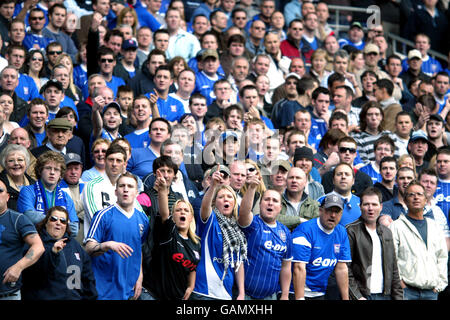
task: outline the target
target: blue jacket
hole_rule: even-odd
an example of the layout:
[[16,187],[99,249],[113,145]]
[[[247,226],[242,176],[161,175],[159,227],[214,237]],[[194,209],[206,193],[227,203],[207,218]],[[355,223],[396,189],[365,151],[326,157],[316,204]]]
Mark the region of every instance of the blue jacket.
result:
[[65,234],[63,238],[69,238],[63,250],[56,254],[52,252],[53,245],[57,240],[51,237],[45,229],[40,234],[42,240],[45,248],[45,252],[35,264],[23,271],[22,300],[97,300],[97,293],[94,275],[91,266],[91,261],[90,257],[77,241]]
[[388,201],[384,202],[383,201],[383,206],[382,210],[381,215],[388,215],[394,220],[398,219],[401,214],[406,214],[406,210],[400,202],[399,203],[398,195]]

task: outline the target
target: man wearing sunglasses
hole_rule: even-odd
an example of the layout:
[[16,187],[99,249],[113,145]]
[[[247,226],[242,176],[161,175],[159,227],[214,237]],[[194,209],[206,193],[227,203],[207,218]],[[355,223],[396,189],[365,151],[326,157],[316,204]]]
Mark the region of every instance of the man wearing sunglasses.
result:
[[118,86],[125,85],[125,81],[121,78],[117,77],[113,75],[114,69],[116,65],[116,56],[113,51],[113,50],[107,47],[101,47],[98,51],[98,64],[100,68],[99,72],[103,77],[105,81],[107,86],[112,89],[115,98],[117,94]]
[[41,9],[37,8],[33,8],[30,12],[28,19],[28,22],[30,27],[30,31],[26,33],[25,37],[23,41],[23,44],[27,50],[33,49],[43,49],[47,47],[49,43],[50,43],[54,40],[43,35],[43,30],[45,26],[46,21],[45,14]]
[[[358,196],[368,187],[373,185],[371,178],[365,173],[359,170],[354,167],[354,162],[357,155],[357,146],[356,141],[351,137],[347,136],[342,138],[337,142],[339,159],[341,163],[345,163],[349,164],[354,169],[355,175],[354,183],[351,189],[352,193]],[[324,190],[325,194],[329,193],[333,190],[334,186],[332,177],[333,173],[331,169],[322,176],[322,185],[324,186]]]
[[399,275],[404,293],[404,300],[437,300],[438,293],[444,290],[448,283],[447,274],[447,269],[448,255],[445,238],[440,227],[433,219],[424,218],[424,208],[427,202],[426,193],[425,189],[418,181],[412,181],[405,190],[405,202],[408,209],[407,214],[403,214],[389,226],[393,234],[394,244],[398,263]]

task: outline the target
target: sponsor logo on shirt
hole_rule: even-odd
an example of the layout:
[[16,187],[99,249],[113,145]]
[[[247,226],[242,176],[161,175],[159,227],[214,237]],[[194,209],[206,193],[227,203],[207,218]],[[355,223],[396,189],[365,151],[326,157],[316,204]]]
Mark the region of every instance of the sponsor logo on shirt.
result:
[[325,267],[332,267],[336,265],[337,263],[337,259],[330,259],[328,258],[322,259],[322,257],[319,257],[314,260],[313,260],[312,264],[315,266],[320,267],[320,266]]
[[269,240],[264,243],[264,247],[269,250],[272,250],[281,252],[285,252],[287,250],[287,246],[286,245],[274,244],[273,243],[271,240]]

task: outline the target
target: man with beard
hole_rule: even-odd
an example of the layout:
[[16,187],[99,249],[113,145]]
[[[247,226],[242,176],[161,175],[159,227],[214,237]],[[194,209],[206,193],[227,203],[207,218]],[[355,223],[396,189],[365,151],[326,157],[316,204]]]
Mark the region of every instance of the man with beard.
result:
[[282,99],[275,104],[273,108],[272,115],[273,115],[272,119],[277,129],[283,129],[288,127],[292,125],[294,119],[294,115],[297,111],[301,109],[305,109],[305,107],[300,104],[298,100],[298,93],[297,88],[300,77],[295,73],[289,73],[286,78],[284,85],[286,93],[286,98]]

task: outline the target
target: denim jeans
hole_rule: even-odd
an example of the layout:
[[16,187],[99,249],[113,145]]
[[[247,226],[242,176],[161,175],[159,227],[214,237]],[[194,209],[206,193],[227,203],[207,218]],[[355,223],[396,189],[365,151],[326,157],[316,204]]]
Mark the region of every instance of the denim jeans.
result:
[[5,297],[0,297],[0,300],[6,301],[7,300],[21,300],[21,294],[20,290],[15,291],[17,292],[12,293],[12,294]]
[[217,299],[201,295],[194,292],[192,292],[190,296],[189,300],[220,300],[218,299]]
[[143,288],[142,287],[142,291],[140,296],[138,300],[158,300],[156,299],[155,299],[147,289]]
[[277,293],[275,293],[273,294],[263,298],[254,298],[250,296],[249,297],[246,293],[245,298],[245,300],[277,300]]
[[389,295],[385,295],[381,293],[377,294],[370,294],[367,298],[367,300],[392,300],[391,296]]
[[403,289],[403,292],[404,300],[437,300],[438,294],[439,293],[435,292],[431,289],[423,289],[415,288],[408,286]]

